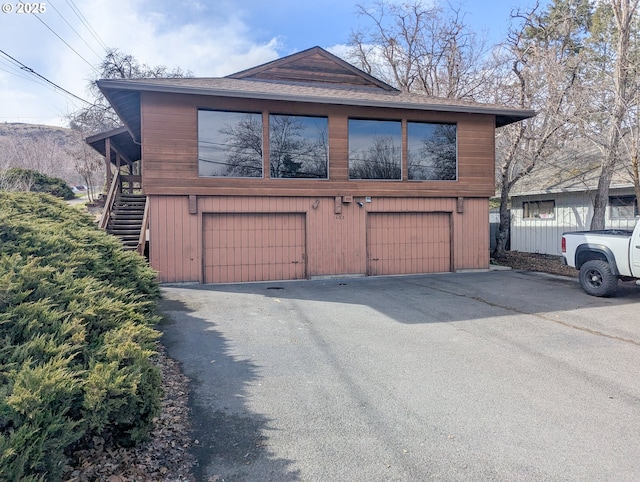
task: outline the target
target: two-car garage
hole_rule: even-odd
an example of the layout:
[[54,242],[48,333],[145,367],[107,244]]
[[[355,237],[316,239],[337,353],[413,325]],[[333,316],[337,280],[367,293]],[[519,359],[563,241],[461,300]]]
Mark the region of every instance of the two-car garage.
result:
[[[221,283],[302,279],[316,275],[312,269],[318,263],[308,263],[309,257],[318,257],[317,253],[307,251],[307,247],[317,243],[308,243],[307,238],[326,236],[326,226],[308,226],[308,213],[286,213],[205,213],[202,218],[203,248],[203,282],[208,283]],[[351,250],[355,253],[366,252],[366,265],[362,265],[361,274],[374,275],[392,275],[443,272],[452,270],[451,227],[451,212],[367,212],[363,225],[367,234],[360,238],[367,246],[353,246],[354,243],[340,244],[338,239],[334,244],[334,249]],[[338,275],[347,273],[332,273]]]

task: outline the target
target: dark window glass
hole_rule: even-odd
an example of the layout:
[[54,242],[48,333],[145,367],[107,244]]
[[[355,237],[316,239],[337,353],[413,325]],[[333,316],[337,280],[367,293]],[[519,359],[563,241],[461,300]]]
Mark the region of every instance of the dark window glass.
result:
[[635,196],[613,196],[609,198],[610,214],[611,219],[633,218],[638,216],[638,209]]
[[326,179],[328,171],[328,118],[282,115],[269,115],[269,142],[270,174],[271,178],[305,178]]
[[382,179],[401,180],[401,122],[395,121],[361,120],[350,119],[348,124],[349,162],[349,179]]
[[523,202],[523,218],[532,219],[555,219],[555,201],[550,200],[548,201],[535,201]]
[[426,123],[407,122],[408,148],[408,180],[457,180],[457,128],[455,124]]
[[199,176],[208,177],[246,177],[259,178],[263,176],[262,145],[262,115],[254,113],[215,111],[207,111],[201,110],[198,114],[198,161]]

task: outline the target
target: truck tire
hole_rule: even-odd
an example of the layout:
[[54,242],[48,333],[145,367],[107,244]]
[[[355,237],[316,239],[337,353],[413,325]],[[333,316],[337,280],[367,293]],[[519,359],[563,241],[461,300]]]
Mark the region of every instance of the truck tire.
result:
[[586,293],[592,296],[603,297],[607,297],[615,295],[618,285],[618,280],[617,276],[613,274],[610,266],[605,260],[591,260],[586,262],[580,267],[579,278],[581,286]]

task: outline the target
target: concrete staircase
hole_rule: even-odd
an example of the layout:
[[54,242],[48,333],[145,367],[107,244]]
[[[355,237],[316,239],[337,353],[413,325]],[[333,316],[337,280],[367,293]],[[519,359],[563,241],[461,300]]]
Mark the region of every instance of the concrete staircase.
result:
[[108,233],[120,238],[125,248],[129,250],[136,250],[138,246],[144,215],[146,196],[142,194],[133,194],[121,193],[116,197],[106,229]]

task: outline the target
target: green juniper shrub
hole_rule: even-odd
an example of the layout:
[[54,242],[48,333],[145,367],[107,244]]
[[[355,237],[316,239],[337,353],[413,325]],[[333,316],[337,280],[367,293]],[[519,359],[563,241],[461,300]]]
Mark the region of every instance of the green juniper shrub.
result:
[[62,179],[46,175],[37,171],[23,168],[13,167],[4,172],[5,183],[15,186],[16,190],[27,190],[20,187],[28,188],[32,192],[46,193],[65,200],[70,200],[75,198],[75,194],[69,185]]
[[70,449],[81,440],[105,434],[122,444],[135,444],[147,438],[160,407],[161,383],[159,370],[153,363],[158,333],[153,327],[158,321],[155,304],[159,289],[155,274],[137,253],[125,252],[118,241],[98,230],[92,219],[51,196],[42,194],[0,192],[0,474],[9,480],[55,480],[61,477]]

